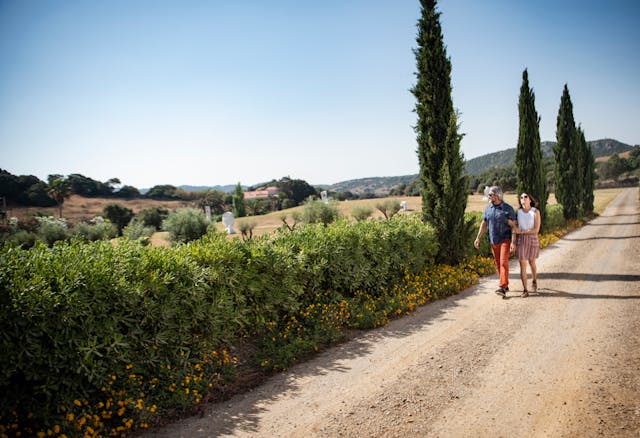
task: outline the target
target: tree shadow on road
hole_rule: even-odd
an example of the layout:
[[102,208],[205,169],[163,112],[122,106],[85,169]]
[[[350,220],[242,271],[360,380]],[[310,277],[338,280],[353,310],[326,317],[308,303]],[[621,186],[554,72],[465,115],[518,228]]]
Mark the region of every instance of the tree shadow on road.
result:
[[612,281],[627,282],[636,282],[640,281],[640,275],[630,274],[602,274],[580,273],[558,272],[559,273],[549,272],[542,272],[537,275],[538,279],[548,279],[569,280],[573,280],[595,282],[608,282]]
[[536,292],[531,292],[529,297],[533,298],[537,297],[546,298],[559,298],[582,299],[611,299],[622,300],[631,299],[640,300],[640,295],[625,295],[603,294],[597,294],[575,293],[557,290],[549,288],[543,288],[545,289],[540,289]]
[[563,240],[572,241],[578,241],[601,240],[615,240],[636,239],[640,239],[640,235],[635,235],[633,236],[597,236],[585,238],[580,238],[564,237]]
[[635,222],[631,222],[613,223],[597,223],[589,222],[584,225],[585,226],[603,226],[610,227],[614,226],[631,225],[636,225],[640,224],[640,220]]

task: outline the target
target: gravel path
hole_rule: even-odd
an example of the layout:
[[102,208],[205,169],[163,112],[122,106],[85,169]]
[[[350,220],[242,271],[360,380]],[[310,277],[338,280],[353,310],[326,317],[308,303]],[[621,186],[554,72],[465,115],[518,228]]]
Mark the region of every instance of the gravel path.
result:
[[640,437],[640,215],[637,188],[625,189],[598,218],[544,250],[538,260],[540,292],[522,300],[517,262],[511,264],[511,292],[505,301],[495,295],[496,277],[489,277],[454,297],[424,306],[413,314],[322,353],[315,358],[273,378],[255,390],[209,408],[202,418],[190,418],[170,425],[147,436],[162,437],[208,437],[213,436],[264,437],[391,437],[422,436],[437,437],[589,437],[593,436]]

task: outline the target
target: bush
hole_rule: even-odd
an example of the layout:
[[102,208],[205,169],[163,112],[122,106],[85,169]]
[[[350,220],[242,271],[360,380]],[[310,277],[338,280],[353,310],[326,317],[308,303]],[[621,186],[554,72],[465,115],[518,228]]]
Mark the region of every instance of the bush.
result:
[[[0,322],[3,335],[0,339],[0,427],[20,419],[20,429],[30,436],[37,435],[30,426],[47,429],[58,423],[67,434],[89,433],[88,426],[104,435],[124,433],[132,424],[123,430],[121,418],[136,418],[136,425],[142,425],[152,411],[193,405],[207,389],[208,380],[194,381],[192,376],[186,386],[192,393],[166,391],[167,387],[178,386],[188,377],[207,371],[209,377],[222,374],[223,362],[210,360],[212,352],[219,352],[220,327],[217,322],[231,323],[220,318],[215,292],[207,288],[205,270],[183,251],[164,248],[145,248],[124,240],[116,247],[107,242],[85,244],[77,241],[48,248],[38,245],[28,251],[4,250],[0,255]],[[99,414],[106,403],[116,405],[112,418],[100,416],[99,423],[86,421],[85,415]],[[115,414],[116,409],[122,409],[119,418]],[[156,387],[160,379],[163,388]]]
[[202,211],[194,208],[180,208],[168,216],[162,223],[162,230],[169,231],[172,241],[177,242],[187,242],[198,239],[206,234],[208,225],[207,221]]
[[135,216],[135,220],[142,222],[146,228],[150,226],[155,228],[155,230],[160,230],[162,225],[162,221],[168,217],[169,211],[162,207],[153,207],[139,211],[137,215]]
[[111,239],[117,236],[118,232],[116,227],[113,223],[105,222],[102,217],[95,217],[92,222],[94,223],[81,222],[75,225],[73,229],[73,235],[84,241],[94,241]]
[[563,212],[562,205],[558,204],[548,205],[546,212],[547,217],[546,220],[546,224],[543,224],[545,230],[551,230],[564,227],[567,221],[564,217]]
[[387,199],[377,203],[376,208],[383,214],[386,219],[390,219],[392,217],[397,214],[401,207],[399,202],[394,199]]
[[238,228],[241,233],[243,241],[244,240],[248,240],[252,238],[253,236],[253,231],[257,224],[258,223],[254,220],[244,220],[238,222]]
[[148,242],[148,238],[150,238],[156,230],[154,226],[147,226],[141,221],[134,218],[123,230],[123,235],[126,239],[133,240],[143,240],[144,242]]
[[[96,432],[102,435],[123,435],[130,429],[145,428],[152,420],[197,405],[205,394],[215,399],[233,373],[233,359],[226,346],[252,342],[247,361],[279,370],[326,343],[338,339],[349,318],[348,298],[367,293],[382,312],[389,312],[385,289],[428,266],[438,249],[433,230],[416,217],[398,216],[388,221],[366,221],[352,225],[345,219],[331,225],[314,224],[244,242],[213,231],[195,242],[170,248],[146,247],[123,238],[116,246],[107,241],[87,243],[76,241],[48,247],[38,243],[29,251],[6,247],[0,248],[0,391],[0,428],[16,423],[24,435],[33,436],[58,424],[63,434],[74,435]],[[103,416],[107,404],[118,406]],[[372,321],[385,321],[382,313]]]
[[371,206],[367,205],[355,205],[352,209],[352,216],[358,221],[362,221],[368,219],[373,213],[373,209]]
[[424,224],[415,216],[399,216],[389,221],[367,221],[351,224],[345,220],[341,220],[328,227],[321,224],[315,224],[302,226],[289,233],[278,233],[273,242],[274,246],[285,245],[302,264],[303,276],[300,280],[305,287],[306,293],[314,294],[329,290],[334,291],[350,296],[357,290],[374,290],[392,283],[402,276],[405,268],[416,272],[432,262],[437,246],[433,229],[429,226]]
[[69,238],[69,233],[65,219],[55,219],[52,217],[35,217],[39,224],[37,232],[38,238],[47,245],[50,246],[56,242],[65,240]]
[[118,235],[121,235],[122,231],[125,226],[129,224],[134,215],[132,210],[126,207],[122,206],[118,204],[109,204],[104,207],[103,210],[104,217],[116,225]]
[[310,224],[321,223],[326,225],[335,221],[339,217],[339,213],[336,201],[330,201],[327,205],[322,201],[309,198],[305,203],[302,212],[302,219],[305,223]]
[[17,231],[6,234],[3,235],[3,241],[24,249],[32,248],[38,239],[37,235],[35,233],[24,230],[17,230]]

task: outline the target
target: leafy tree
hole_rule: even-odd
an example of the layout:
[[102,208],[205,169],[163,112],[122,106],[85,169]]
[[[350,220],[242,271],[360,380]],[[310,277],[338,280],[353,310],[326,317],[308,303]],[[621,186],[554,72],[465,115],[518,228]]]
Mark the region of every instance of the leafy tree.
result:
[[384,216],[388,220],[400,211],[401,207],[399,201],[390,198],[383,201],[378,202],[375,206]]
[[317,190],[305,181],[298,179],[292,179],[288,177],[284,177],[279,181],[273,184],[281,190],[280,198],[285,198],[294,201],[288,206],[293,207],[302,204],[309,196],[317,196]]
[[140,222],[146,227],[152,227],[156,230],[160,230],[162,225],[163,220],[168,216],[169,212],[166,208],[160,207],[153,207],[145,209],[138,212],[134,219],[136,222]]
[[208,190],[204,192],[205,193],[200,192],[200,199],[197,204],[205,211],[205,206],[209,206],[213,214],[222,214],[224,211],[224,203],[225,193],[219,190]]
[[206,234],[208,224],[202,211],[194,208],[180,208],[170,214],[163,222],[162,228],[170,233],[171,239],[175,242],[188,242],[199,238]]
[[48,180],[48,187],[47,192],[51,199],[52,199],[58,204],[59,208],[59,218],[62,218],[62,207],[65,200],[67,198],[71,195],[71,191],[70,186],[68,179],[64,178],[60,175],[49,175]]
[[109,204],[104,207],[103,210],[104,217],[108,219],[112,223],[116,225],[118,233],[121,236],[123,228],[129,224],[134,215],[133,211],[126,207],[122,206],[118,204]]
[[106,184],[92,179],[80,174],[72,174],[67,177],[70,186],[71,192],[75,194],[87,197],[95,197],[102,196],[107,197],[113,195],[113,189],[111,185],[115,180],[119,185],[119,180],[115,179],[111,179]]
[[580,161],[582,166],[581,179],[579,183],[581,190],[581,207],[583,214],[589,214],[593,212],[594,206],[594,199],[595,161],[591,147],[587,144],[584,133],[581,127],[577,127],[578,137],[577,139],[581,157]]
[[611,178],[617,180],[623,173],[627,171],[627,160],[620,157],[618,153],[614,153],[614,154],[610,156],[604,167],[604,178]]
[[49,196],[49,186],[43,181],[39,181],[27,188],[26,191],[22,192],[18,200],[21,204],[42,207],[47,207],[56,205],[56,201]]
[[135,187],[128,185],[124,185],[116,192],[114,194],[116,197],[129,199],[133,198],[137,198],[141,196],[139,190]]
[[145,195],[146,197],[154,199],[177,199],[178,197],[176,193],[178,189],[172,185],[156,185],[151,188]]
[[331,201],[327,204],[320,200],[315,200],[311,197],[306,200],[302,212],[302,219],[306,224],[320,223],[327,225],[337,220],[340,216],[336,201]]
[[640,166],[640,145],[635,145],[631,151],[630,150],[628,161],[629,169],[632,170],[638,169]]
[[244,198],[244,193],[240,181],[236,186],[233,194],[232,199],[233,212],[236,217],[242,217],[246,216],[246,210]]
[[516,190],[517,184],[516,166],[508,166],[506,167],[495,167],[487,170],[477,177],[479,183],[477,184],[478,192],[482,192],[486,186],[498,185],[505,191],[509,191]]
[[434,227],[438,235],[447,236],[447,244],[439,248],[438,260],[447,263],[457,263],[464,254],[464,242],[469,238],[471,231],[471,222],[465,222],[464,213],[467,201],[463,157],[459,149],[461,137],[458,133],[457,116],[454,112],[450,84],[451,64],[445,49],[435,0],[421,0],[421,17],[418,22],[417,48],[414,52],[417,64],[417,83],[411,90],[416,99],[415,109],[418,119],[416,128],[422,199],[422,219]]
[[529,85],[527,69],[523,73],[518,106],[519,112],[519,133],[515,161],[517,180],[517,193],[527,192],[539,201],[539,208],[543,226],[546,222],[546,206],[548,198],[546,179],[546,170],[544,164],[539,131],[540,118],[535,107],[535,95]]
[[17,200],[21,192],[20,186],[18,182],[18,178],[10,173],[3,169],[0,169],[0,196],[4,196],[9,200]]
[[580,153],[576,139],[576,126],[574,121],[573,110],[568,88],[565,83],[558,114],[556,136],[557,143],[553,146],[553,150],[555,158],[554,181],[556,198],[562,206],[565,219],[578,218],[581,203],[580,188],[578,182],[580,158]]

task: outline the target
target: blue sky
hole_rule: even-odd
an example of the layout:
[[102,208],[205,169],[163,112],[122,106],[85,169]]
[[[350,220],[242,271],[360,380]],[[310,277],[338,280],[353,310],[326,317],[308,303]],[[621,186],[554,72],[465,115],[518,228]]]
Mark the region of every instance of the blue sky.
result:
[[[103,182],[116,176],[122,183],[144,189],[157,184],[185,185],[254,184],[288,176],[319,185],[363,177],[417,174],[414,99],[409,90],[415,84],[415,39],[420,8],[418,0],[237,1],[89,0],[0,0],[0,167],[16,175],[81,174]],[[631,145],[640,143],[640,2],[636,0],[584,1],[574,0],[512,1],[451,0],[439,2],[444,39],[452,65],[453,102],[461,114],[462,150],[467,159],[516,146],[518,129],[517,99],[525,67],[535,93],[542,140],[555,140],[555,125],[563,85],[568,83],[576,122],[582,125],[587,139],[613,138]]]

